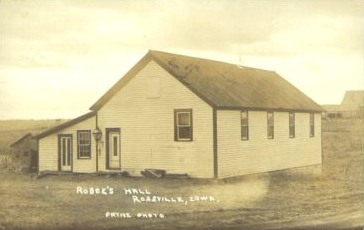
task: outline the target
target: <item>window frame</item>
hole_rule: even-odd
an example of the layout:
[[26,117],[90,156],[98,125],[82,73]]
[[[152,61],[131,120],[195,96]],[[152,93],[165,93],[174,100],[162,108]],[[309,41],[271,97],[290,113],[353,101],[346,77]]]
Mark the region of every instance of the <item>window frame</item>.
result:
[[[91,149],[92,143],[91,130],[77,130],[77,159],[91,159],[91,155],[92,151]],[[89,137],[87,140],[89,140],[89,143],[83,144],[80,143],[81,139],[81,134],[84,134],[87,133]],[[88,149],[87,155],[86,156],[84,152],[82,157],[81,154],[81,149],[82,149],[84,148]]]
[[[293,112],[289,112],[289,137],[291,138],[295,138],[295,113]],[[291,114],[293,118],[291,120]]]
[[310,113],[309,116],[309,134],[310,138],[316,137],[315,136],[315,115],[314,113]]
[[[241,110],[240,113],[241,129],[241,140],[245,140],[243,141],[249,140],[249,114],[248,110]],[[243,113],[246,114],[245,118],[246,122],[244,124],[243,119]],[[245,130],[246,128],[246,136],[242,135],[245,133],[243,131]]]
[[[267,111],[267,138],[270,139],[274,139],[274,112],[272,111]],[[273,115],[270,117],[272,118],[271,123],[269,119],[269,114]],[[272,135],[270,135],[270,130],[271,132]],[[271,125],[269,124],[272,123]],[[270,129],[271,127],[271,131]]]
[[[174,112],[174,140],[178,142],[192,142],[193,140],[193,110],[191,109],[175,109]],[[188,113],[189,115],[189,125],[180,125],[178,124],[179,119],[178,114]],[[189,133],[189,137],[187,138],[179,138],[179,128],[182,127],[190,127]]]

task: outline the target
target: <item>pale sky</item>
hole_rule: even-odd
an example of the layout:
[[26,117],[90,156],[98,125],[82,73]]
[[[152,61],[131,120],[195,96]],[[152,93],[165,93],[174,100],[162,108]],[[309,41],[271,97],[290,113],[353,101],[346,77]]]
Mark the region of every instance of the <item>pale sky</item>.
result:
[[147,53],[149,49],[200,57],[265,69],[273,70],[289,81],[319,104],[340,104],[346,90],[364,89],[364,0],[343,0],[339,1],[331,0],[198,0],[139,0],[135,1],[127,0],[71,0],[67,1],[33,0],[24,1],[0,0],[0,119],[22,119],[73,118],[88,112],[88,108]]

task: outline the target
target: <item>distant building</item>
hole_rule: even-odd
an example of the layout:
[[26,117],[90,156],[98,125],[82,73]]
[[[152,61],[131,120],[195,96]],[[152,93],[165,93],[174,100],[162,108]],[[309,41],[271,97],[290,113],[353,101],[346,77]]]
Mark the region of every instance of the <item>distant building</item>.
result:
[[12,154],[11,156],[13,165],[13,167],[16,167],[23,171],[37,171],[38,169],[38,143],[37,141],[31,133],[28,133],[10,145]]
[[324,117],[332,119],[343,118],[349,118],[356,117],[363,118],[364,116],[364,90],[354,90],[352,91],[346,91],[345,95],[341,104],[335,105],[322,105],[322,107],[326,110],[324,113]]

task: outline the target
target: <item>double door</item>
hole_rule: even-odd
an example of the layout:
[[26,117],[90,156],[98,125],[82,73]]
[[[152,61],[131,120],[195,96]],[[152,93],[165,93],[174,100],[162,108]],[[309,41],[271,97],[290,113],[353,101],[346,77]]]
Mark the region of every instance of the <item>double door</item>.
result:
[[59,135],[59,158],[60,162],[59,163],[60,171],[71,171],[72,169],[72,135],[63,134],[65,135]]

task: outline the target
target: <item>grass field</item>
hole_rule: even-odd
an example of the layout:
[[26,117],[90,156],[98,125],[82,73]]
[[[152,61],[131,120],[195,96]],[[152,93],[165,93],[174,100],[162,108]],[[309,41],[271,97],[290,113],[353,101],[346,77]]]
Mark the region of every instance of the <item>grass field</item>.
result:
[[[160,179],[132,178],[117,176],[73,175],[50,175],[37,180],[36,174],[12,173],[2,169],[0,176],[0,229],[197,229],[361,229],[364,225],[364,133],[362,120],[323,121],[323,175],[319,177],[303,174],[296,170],[290,170],[259,174],[215,182],[209,180],[187,179]],[[133,201],[132,195],[124,193],[129,187],[149,192],[153,195],[170,198],[181,198],[184,202],[137,203]],[[113,187],[113,194],[104,195],[100,194],[77,194],[77,188],[87,189],[106,188]],[[128,213],[133,218],[106,218],[106,212]],[[137,218],[137,213],[148,213],[163,214],[165,218]],[[146,195],[138,194],[136,198],[140,199]],[[209,200],[195,201],[205,199]]]

